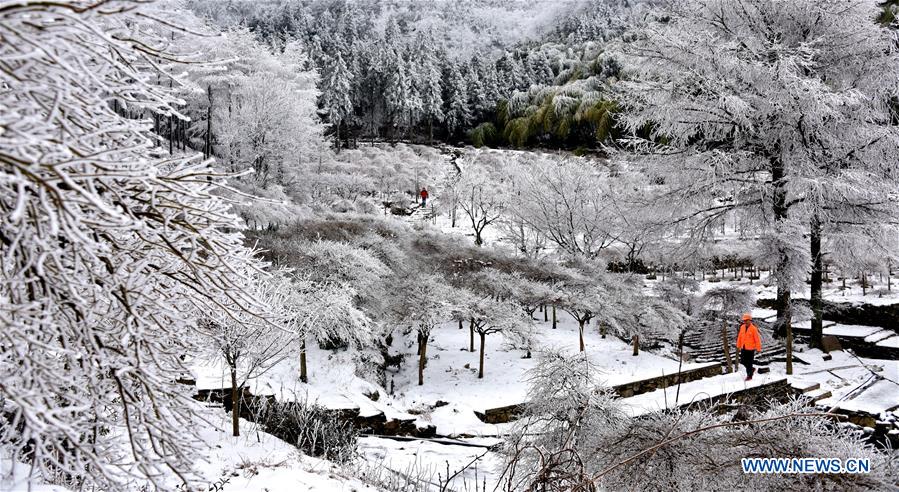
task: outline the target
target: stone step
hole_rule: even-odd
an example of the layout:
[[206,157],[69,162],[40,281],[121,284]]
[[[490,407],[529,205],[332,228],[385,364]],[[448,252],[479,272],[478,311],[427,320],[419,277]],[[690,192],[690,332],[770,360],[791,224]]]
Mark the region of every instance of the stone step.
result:
[[822,389],[816,390],[803,395],[811,399],[812,403],[816,403],[824,399],[832,397],[832,393],[830,390]]
[[803,394],[804,394],[820,389],[820,383],[801,383],[793,382],[792,385],[794,389]]
[[897,334],[890,330],[882,330],[867,336],[864,340],[865,342],[874,343],[878,343],[887,339],[898,336]]

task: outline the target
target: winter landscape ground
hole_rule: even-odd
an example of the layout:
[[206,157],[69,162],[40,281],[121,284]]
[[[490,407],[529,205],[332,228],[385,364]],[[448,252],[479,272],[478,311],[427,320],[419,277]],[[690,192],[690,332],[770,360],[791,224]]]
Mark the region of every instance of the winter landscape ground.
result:
[[[899,31],[896,0],[527,0],[401,1],[383,0],[0,0],[0,491],[350,491],[899,490]],[[790,466],[771,473],[748,473],[745,460],[786,459]],[[859,474],[847,466],[860,460],[868,467]]]

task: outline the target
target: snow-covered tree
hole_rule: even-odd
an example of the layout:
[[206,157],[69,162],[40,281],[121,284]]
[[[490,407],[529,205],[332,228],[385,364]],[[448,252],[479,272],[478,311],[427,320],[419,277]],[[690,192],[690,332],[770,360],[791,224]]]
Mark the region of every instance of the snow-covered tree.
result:
[[502,216],[507,204],[507,190],[505,185],[494,169],[484,162],[475,160],[464,163],[462,167],[463,171],[456,185],[459,195],[459,206],[467,217],[471,225],[476,246],[484,245],[483,231],[489,226],[499,220]]
[[[482,379],[484,375],[484,360],[487,334],[502,333],[505,337],[519,341],[527,340],[533,336],[533,323],[532,319],[526,319],[521,308],[516,306],[517,302],[510,300],[497,300],[490,296],[479,293],[460,291],[458,312],[463,319],[468,318],[471,324],[470,329],[479,336],[479,363],[478,378]],[[531,342],[525,341],[524,345],[529,346]]]
[[533,160],[515,167],[511,171],[514,193],[510,194],[511,202],[508,210],[517,222],[528,224],[535,234],[541,234],[561,251],[569,255],[594,258],[604,249],[609,247],[615,239],[611,215],[614,211],[604,195],[609,186],[597,171],[587,163],[538,157]]
[[357,297],[358,293],[352,285],[340,282],[313,282],[301,275],[294,288],[298,294],[296,308],[300,313],[297,317],[299,321],[293,325],[297,330],[299,338],[300,382],[308,383],[307,342],[310,337],[319,343],[342,343],[355,347],[363,347],[372,341],[374,321],[358,306]]
[[269,246],[277,252],[273,259],[276,264],[289,267],[295,271],[296,283],[295,288],[301,297],[297,301],[306,321],[298,325],[300,344],[300,378],[303,383],[308,381],[306,350],[307,339],[312,336],[317,342],[330,345],[343,344],[354,346],[364,345],[372,339],[374,324],[365,309],[378,310],[383,299],[378,295],[377,288],[389,271],[383,263],[367,251],[342,242],[330,241],[309,241],[290,239],[273,241]]
[[180,117],[180,101],[175,92],[184,81],[182,60],[193,60],[167,42],[178,21],[177,9],[159,9],[145,2],[119,0],[100,4],[84,2],[6,2],[0,8],[0,145],[0,241],[3,260],[0,275],[0,394],[3,405],[0,445],[15,460],[30,462],[43,478],[81,488],[119,490],[146,485],[164,488],[175,476],[192,488],[199,485],[191,471],[196,460],[197,437],[191,424],[196,405],[176,380],[185,370],[181,356],[195,351],[194,321],[201,313],[214,311],[249,316],[263,322],[267,308],[253,296],[251,285],[261,266],[243,246],[239,219],[228,211],[229,204],[221,198],[222,176],[203,160],[181,154],[162,157],[148,121],[153,115]]
[[353,80],[353,75],[348,68],[340,53],[338,52],[330,67],[325,87],[322,93],[323,105],[328,112],[330,123],[335,126],[335,146],[339,153],[341,146],[341,128],[350,118],[353,114],[353,103],[351,99],[352,91],[351,84]]
[[696,229],[710,228],[721,215],[733,210],[752,210],[769,225],[765,243],[774,255],[777,286],[777,331],[788,338],[788,372],[792,372],[791,357],[790,298],[808,268],[808,246],[796,243],[809,229],[809,221],[827,211],[827,204],[838,203],[840,192],[829,194],[822,190],[851,190],[874,183],[894,165],[894,151],[899,143],[899,133],[892,123],[891,100],[899,67],[892,34],[876,22],[876,1],[824,1],[719,0],[674,2],[660,19],[641,30],[625,48],[631,81],[627,85],[625,125],[635,133],[649,128],[652,138],[673,149],[655,167],[671,189],[663,199],[684,206],[684,214]]
[[427,361],[427,348],[432,331],[438,324],[446,321],[452,317],[455,307],[453,289],[445,284],[442,278],[436,275],[419,273],[414,275],[404,275],[394,288],[396,293],[391,302],[391,309],[392,315],[399,324],[414,327],[417,339],[418,353],[418,385],[424,385],[424,371]]
[[302,319],[296,292],[286,272],[276,272],[272,277],[255,279],[256,295],[275,311],[268,319],[261,319],[249,313],[240,313],[239,317],[231,314],[234,308],[207,313],[199,322],[199,330],[208,340],[208,344],[216,356],[223,359],[230,375],[232,415],[232,436],[239,436],[239,419],[244,390],[248,381],[262,376],[273,367],[293,354],[294,342]]
[[231,29],[217,36],[197,39],[180,35],[173,41],[189,50],[199,50],[206,59],[220,61],[224,65],[209,67],[202,63],[188,66],[190,83],[183,90],[187,104],[187,112],[193,122],[194,146],[209,156],[215,156],[221,169],[235,173],[252,171],[249,175],[234,181],[234,186],[242,192],[266,199],[262,207],[259,201],[243,199],[236,209],[250,227],[257,228],[285,222],[297,214],[296,203],[303,201],[304,175],[324,154],[323,127],[317,114],[317,72],[307,67],[310,63],[303,46],[295,41],[288,41],[277,54],[257,40],[245,29]]
[[471,112],[468,101],[469,97],[467,80],[463,76],[458,65],[454,62],[450,62],[446,74],[445,119],[445,125],[448,136],[452,136],[460,129],[464,127],[469,123],[471,116]]

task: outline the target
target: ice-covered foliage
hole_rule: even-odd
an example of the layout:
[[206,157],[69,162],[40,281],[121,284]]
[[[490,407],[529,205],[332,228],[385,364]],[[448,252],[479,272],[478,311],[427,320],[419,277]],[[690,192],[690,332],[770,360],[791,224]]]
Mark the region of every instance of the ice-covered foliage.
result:
[[[631,417],[621,411],[616,397],[595,383],[596,376],[587,359],[549,353],[531,373],[529,396],[523,417],[516,424],[506,441],[503,475],[505,490],[592,490],[636,488],[655,490],[702,490],[721,487],[731,490],[769,490],[798,487],[827,490],[864,490],[896,487],[896,453],[881,451],[864,442],[859,434],[835,425],[833,421],[810,410],[801,402],[771,403],[769,409],[755,410],[745,407],[736,412],[720,413],[716,407],[654,413],[639,417]],[[871,474],[747,474],[742,471],[741,458],[756,456],[789,458],[823,457],[870,460]]]
[[122,489],[140,479],[162,488],[174,474],[189,483],[196,452],[190,421],[195,406],[175,381],[183,370],[182,357],[195,350],[192,323],[199,313],[215,312],[239,317],[252,312],[259,323],[266,323],[265,308],[249,287],[254,279],[267,277],[242,244],[238,219],[228,211],[229,204],[217,195],[223,184],[222,176],[196,157],[162,156],[147,120],[123,116],[179,115],[181,102],[174,93],[183,81],[182,55],[159,32],[170,32],[178,11],[149,7],[140,1],[99,2],[5,2],[0,9],[0,142],[0,215],[0,241],[3,260],[0,269],[0,398],[3,416],[0,445],[17,459],[26,459],[49,480],[67,481],[74,486]]
[[615,435],[617,430],[626,424],[626,418],[612,392],[596,383],[597,371],[584,353],[573,355],[550,351],[544,354],[536,367],[528,374],[529,388],[523,415],[516,423],[506,440],[504,477],[506,490],[574,490],[590,481],[589,463],[593,454],[601,452],[599,447],[580,456],[596,442],[603,442]]
[[705,309],[717,312],[718,316],[725,319],[748,312],[755,306],[755,293],[751,290],[744,287],[722,286],[709,289],[702,294],[697,300],[701,309]]

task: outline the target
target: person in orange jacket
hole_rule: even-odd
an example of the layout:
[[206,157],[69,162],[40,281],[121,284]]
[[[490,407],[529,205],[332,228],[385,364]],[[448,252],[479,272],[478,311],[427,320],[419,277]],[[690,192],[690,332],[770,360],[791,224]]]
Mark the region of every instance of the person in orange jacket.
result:
[[754,369],[753,365],[756,352],[761,352],[761,339],[758,329],[752,322],[752,318],[750,313],[745,313],[742,317],[742,322],[739,329],[736,343],[737,349],[740,354],[741,364],[745,366],[747,373],[746,381],[750,381],[754,373]]

